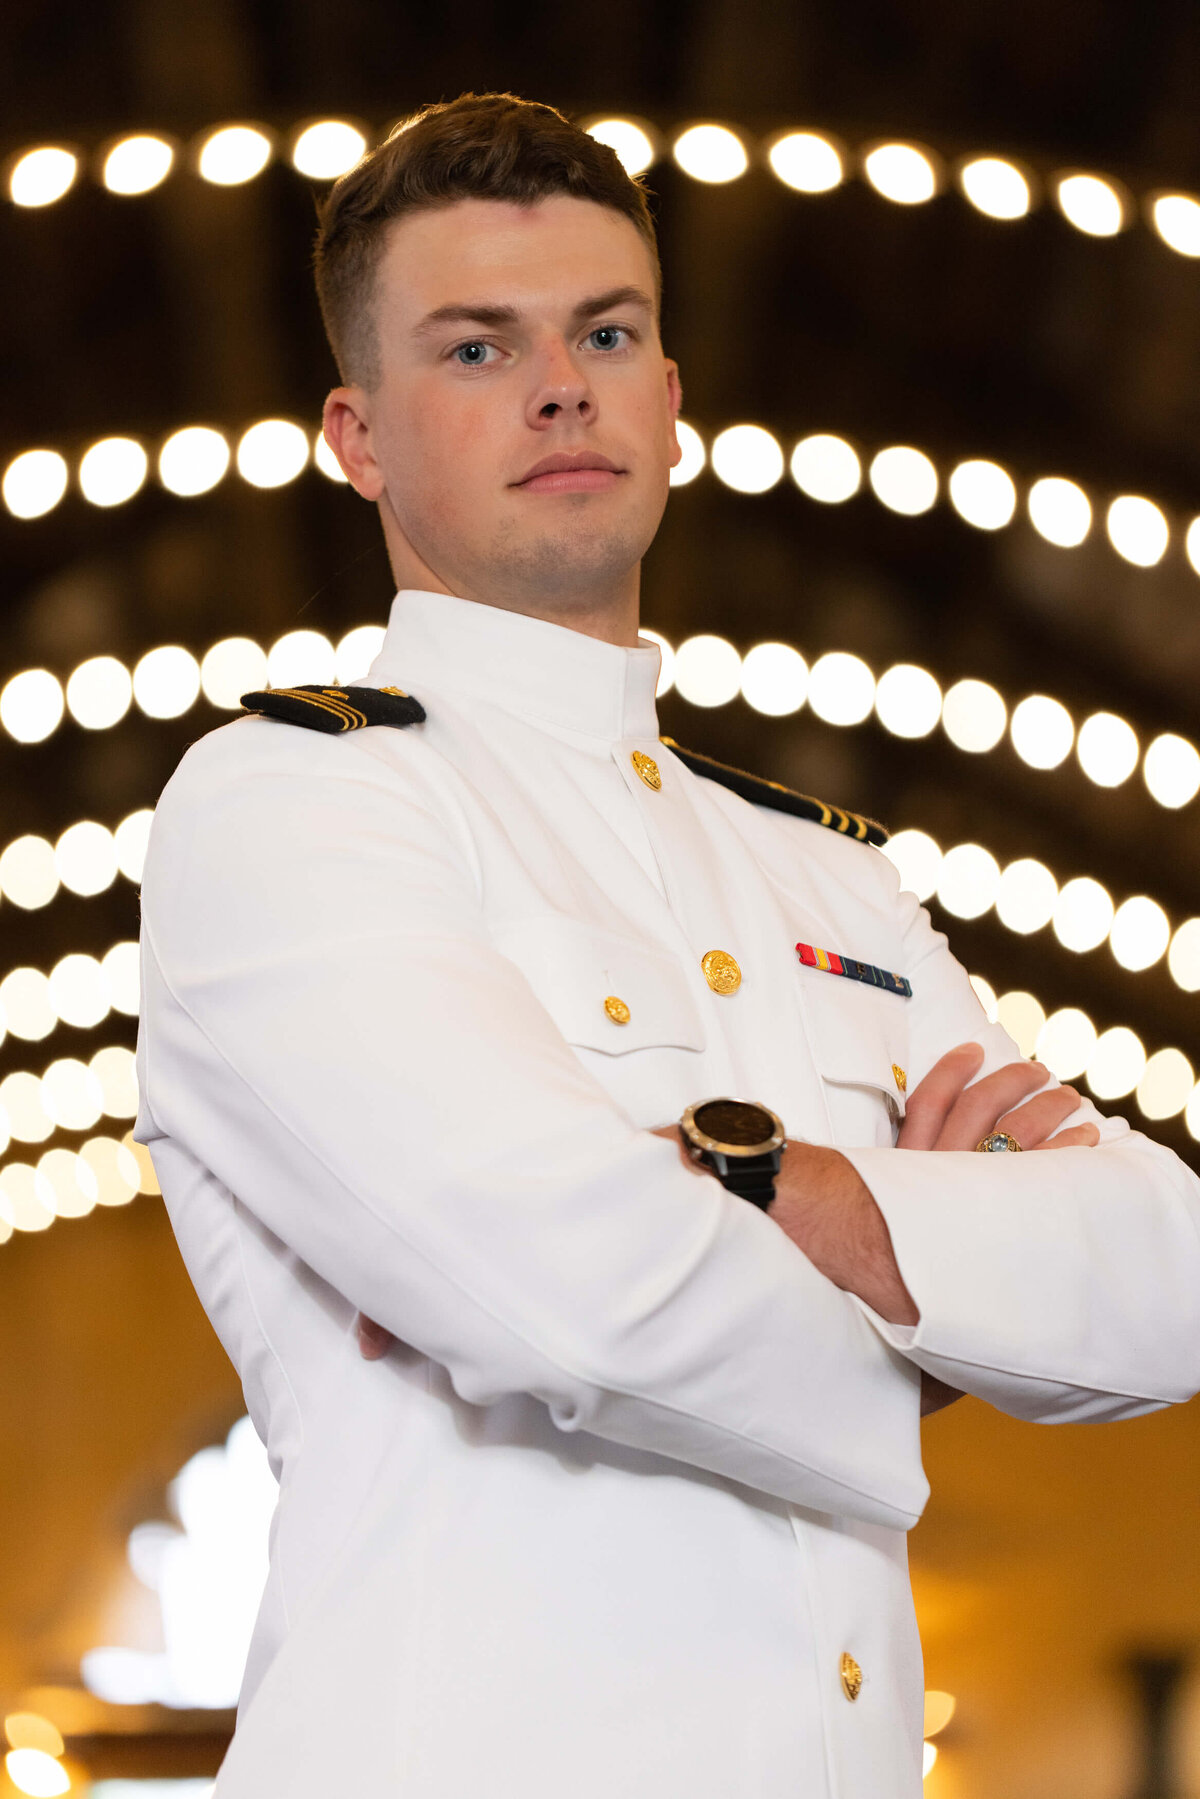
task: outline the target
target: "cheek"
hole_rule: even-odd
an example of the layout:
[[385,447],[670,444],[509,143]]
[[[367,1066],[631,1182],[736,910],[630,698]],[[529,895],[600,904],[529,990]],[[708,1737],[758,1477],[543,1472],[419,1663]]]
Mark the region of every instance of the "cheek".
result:
[[496,439],[473,396],[442,392],[418,395],[390,444],[389,489],[398,515],[450,518],[477,507],[484,492],[495,486]]

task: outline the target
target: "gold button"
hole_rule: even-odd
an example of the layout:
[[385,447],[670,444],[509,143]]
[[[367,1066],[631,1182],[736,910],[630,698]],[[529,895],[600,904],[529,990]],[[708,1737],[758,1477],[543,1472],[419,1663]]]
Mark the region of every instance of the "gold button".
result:
[[701,966],[707,982],[713,991],[722,994],[731,994],[740,987],[742,976],[738,963],[732,955],[722,950],[713,950],[706,953],[701,960]]
[[840,1676],[842,1688],[847,1699],[852,1702],[857,1700],[863,1684],[863,1677],[861,1668],[853,1656],[847,1653],[843,1653],[840,1660]]
[[623,1025],[629,1022],[631,1014],[628,1006],[620,997],[609,995],[604,1002],[604,1009],[610,1020],[619,1025]]
[[646,786],[655,791],[660,790],[662,785],[661,775],[657,764],[653,758],[638,751],[632,751],[631,756],[632,764],[639,777]]
[[901,1093],[905,1093],[907,1086],[907,1076],[905,1071],[900,1065],[892,1064],[892,1070],[896,1084]]

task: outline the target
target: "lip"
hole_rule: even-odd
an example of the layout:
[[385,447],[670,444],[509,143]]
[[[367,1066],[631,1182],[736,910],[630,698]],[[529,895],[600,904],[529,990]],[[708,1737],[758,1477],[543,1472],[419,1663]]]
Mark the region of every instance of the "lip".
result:
[[513,486],[537,492],[599,492],[610,488],[624,472],[619,466],[599,453],[584,451],[575,453],[559,452],[542,459],[530,468]]

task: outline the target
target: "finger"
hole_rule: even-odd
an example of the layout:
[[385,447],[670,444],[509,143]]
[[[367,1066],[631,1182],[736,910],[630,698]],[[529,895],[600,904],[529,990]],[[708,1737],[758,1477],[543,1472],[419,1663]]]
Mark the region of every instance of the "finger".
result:
[[1051,1150],[1068,1147],[1094,1147],[1099,1143],[1100,1135],[1097,1126],[1091,1123],[1074,1127],[1061,1133],[1050,1140],[1041,1142],[1033,1146],[1038,1150]]
[[369,1318],[364,1313],[359,1313],[356,1320],[358,1343],[361,1356],[368,1360],[379,1359],[386,1354],[394,1340],[392,1333]]
[[980,1140],[997,1126],[994,1122],[1049,1079],[1047,1068],[1036,1062],[1017,1062],[996,1070],[963,1092],[952,1108],[933,1147],[940,1150],[975,1149]]
[[997,1120],[994,1130],[1011,1133],[1025,1150],[1036,1147],[1064,1122],[1081,1104],[1081,1096],[1071,1087],[1059,1087],[1039,1094]]
[[951,1109],[966,1085],[978,1072],[984,1058],[983,1046],[970,1042],[955,1047],[940,1058],[908,1097],[904,1118],[898,1138],[898,1146],[908,1149],[923,1150],[933,1148]]

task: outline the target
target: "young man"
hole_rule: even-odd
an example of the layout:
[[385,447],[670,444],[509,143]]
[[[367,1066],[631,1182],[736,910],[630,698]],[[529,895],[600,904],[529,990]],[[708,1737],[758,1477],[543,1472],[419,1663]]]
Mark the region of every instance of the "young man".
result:
[[[270,1573],[219,1799],[375,1794],[441,1799],[913,1799],[919,1793],[922,1679],[903,1538],[924,1504],[918,1411],[966,1390],[1033,1419],[1123,1417],[1186,1398],[1200,1382],[1200,1200],[1179,1160],[1048,1081],[982,1013],[962,970],[856,818],[690,759],[659,740],[654,704],[659,652],[638,638],[639,566],[667,499],[681,386],[658,341],[658,263],[644,196],[610,153],[546,108],[495,96],[429,109],[333,188],[317,245],[318,291],[344,382],[326,402],[325,435],[358,493],[377,505],[399,590],[382,653],[358,685],[247,697],[252,713],[192,748],[159,803],[145,874],[139,1139],[150,1146],[180,1246],[281,1480]],[[997,1128],[1006,1154],[974,1153]]]

